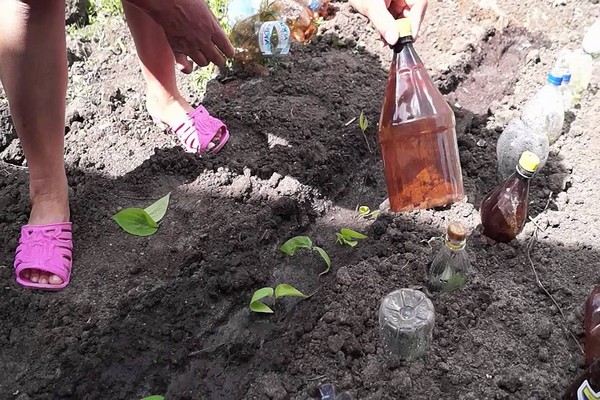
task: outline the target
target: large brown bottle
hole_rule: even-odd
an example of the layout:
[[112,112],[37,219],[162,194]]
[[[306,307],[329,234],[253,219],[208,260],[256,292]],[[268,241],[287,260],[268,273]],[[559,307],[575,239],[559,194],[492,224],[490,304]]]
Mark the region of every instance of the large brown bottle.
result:
[[484,235],[498,242],[508,242],[514,239],[522,230],[525,224],[528,213],[528,201],[530,181],[538,167],[540,162],[539,157],[534,153],[527,151],[522,154],[515,172],[497,187],[482,201],[480,210],[481,220]]
[[409,19],[399,19],[398,24],[400,38],[394,48],[394,58],[392,63],[381,114],[379,128],[379,137],[382,153],[386,181],[391,211],[404,211],[444,206],[461,200],[464,196],[463,182],[456,138],[454,114],[428,74],[422,62],[414,49]]
[[563,395],[562,400],[600,400],[600,360],[596,360],[577,378],[572,383],[567,389]]

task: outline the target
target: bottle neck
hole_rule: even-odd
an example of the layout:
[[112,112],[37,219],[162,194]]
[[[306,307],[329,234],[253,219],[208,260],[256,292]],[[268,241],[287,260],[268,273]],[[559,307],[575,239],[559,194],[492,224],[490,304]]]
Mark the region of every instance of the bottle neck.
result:
[[464,249],[466,245],[466,239],[459,241],[451,239],[447,236],[446,237],[445,244],[447,248],[454,251],[458,251]]
[[393,48],[394,52],[395,53],[399,53],[406,49],[411,50],[409,51],[414,51],[413,44],[414,41],[412,36],[404,36],[406,37],[401,37],[395,45],[391,46]]
[[518,177],[524,179],[524,180],[528,180],[532,178],[535,174],[535,172],[531,172],[526,170],[519,164],[516,168],[517,174]]

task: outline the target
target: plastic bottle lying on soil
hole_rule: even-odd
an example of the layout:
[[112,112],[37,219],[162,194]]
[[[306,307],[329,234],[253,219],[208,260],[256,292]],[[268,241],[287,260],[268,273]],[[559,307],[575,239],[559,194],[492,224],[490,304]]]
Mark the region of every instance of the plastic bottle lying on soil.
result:
[[548,137],[549,143],[552,144],[558,139],[562,131],[564,123],[564,107],[560,87],[562,83],[562,76],[555,72],[551,72],[548,76],[546,84],[524,105],[521,119],[529,127],[537,131],[545,133]]
[[399,19],[398,24],[400,39],[394,47],[394,55],[384,98],[379,127],[379,137],[382,153],[387,188],[391,211],[404,211],[442,206],[459,201],[464,197],[464,190],[455,129],[455,118],[453,112],[431,79],[413,46],[413,40],[409,19]]
[[389,294],[382,300],[379,312],[379,318],[380,338],[386,355],[394,355],[406,360],[413,360],[422,356],[427,350],[432,339],[433,330],[435,323],[435,315],[433,303],[420,291],[411,289],[399,289]]
[[522,230],[525,224],[528,213],[528,202],[530,182],[539,165],[540,160],[533,152],[524,152],[514,173],[497,187],[482,201],[480,210],[482,227],[484,235],[498,242],[508,242],[514,239]]
[[548,158],[549,150],[549,140],[547,135],[540,131],[537,131],[524,124],[518,117],[510,121],[498,139],[497,146],[498,175],[501,181],[503,181],[513,174],[521,156],[526,151],[530,151],[537,155],[540,160],[536,173],[543,168]]

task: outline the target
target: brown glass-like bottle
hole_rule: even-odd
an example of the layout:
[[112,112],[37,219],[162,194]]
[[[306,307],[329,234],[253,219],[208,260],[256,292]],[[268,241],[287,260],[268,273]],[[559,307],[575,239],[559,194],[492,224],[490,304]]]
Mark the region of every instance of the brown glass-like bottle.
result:
[[600,399],[600,360],[597,360],[589,366],[567,389],[563,395],[562,400],[591,400]]
[[600,358],[600,285],[595,287],[587,298],[585,310],[585,365],[590,366],[595,361]]
[[463,182],[456,138],[454,114],[428,74],[413,46],[413,39],[408,19],[399,19],[398,23],[400,38],[397,44],[393,46],[394,54],[382,109],[379,126],[379,137],[382,153],[386,181],[391,211],[404,211],[437,207],[447,205],[461,200],[464,196]]
[[498,242],[508,242],[514,239],[522,230],[525,224],[528,212],[528,201],[530,181],[538,167],[540,162],[539,157],[534,153],[527,151],[522,154],[515,172],[497,187],[482,201],[480,212],[484,235]]

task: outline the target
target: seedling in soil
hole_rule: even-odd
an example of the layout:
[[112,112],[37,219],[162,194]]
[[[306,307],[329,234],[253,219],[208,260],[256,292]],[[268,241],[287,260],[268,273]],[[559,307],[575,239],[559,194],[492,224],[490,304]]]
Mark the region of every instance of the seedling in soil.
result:
[[293,256],[298,249],[306,249],[314,251],[318,253],[322,258],[325,262],[327,266],[326,270],[320,273],[319,276],[329,272],[331,267],[331,262],[330,258],[324,249],[317,246],[313,246],[312,240],[307,236],[297,236],[290,239],[281,246],[280,250],[289,256]]
[[377,210],[372,212],[368,206],[360,206],[358,209],[359,216],[360,215],[366,219],[375,219],[380,213],[381,212]]
[[158,229],[158,224],[162,219],[166,213],[168,206],[170,197],[170,193],[169,193],[145,209],[135,208],[127,208],[120,211],[112,217],[121,228],[132,235],[139,236],[149,236],[154,234]]
[[158,395],[151,395],[153,396],[146,397],[141,400],[164,400],[166,399],[162,396]]
[[273,310],[261,301],[264,299],[269,299],[274,298],[274,301],[283,297],[294,297],[307,298],[308,296],[304,294],[289,284],[280,284],[274,289],[271,287],[265,287],[257,290],[252,296],[249,307],[251,311],[258,313],[273,313]]
[[353,230],[345,228],[342,228],[338,234],[336,232],[337,242],[343,245],[347,245],[353,247],[355,247],[358,243],[357,239],[363,239],[367,238],[367,236]]
[[361,112],[359,118],[359,126],[360,128],[369,152],[372,152],[370,146],[370,145],[367,139],[365,132],[369,125],[369,123],[368,119],[364,114],[361,110]]

